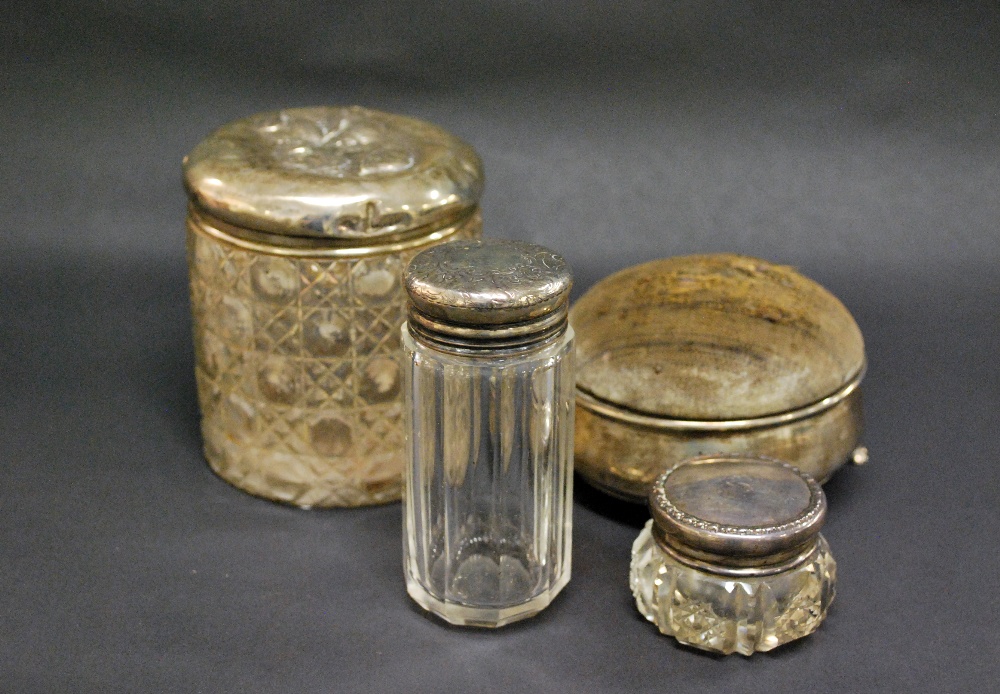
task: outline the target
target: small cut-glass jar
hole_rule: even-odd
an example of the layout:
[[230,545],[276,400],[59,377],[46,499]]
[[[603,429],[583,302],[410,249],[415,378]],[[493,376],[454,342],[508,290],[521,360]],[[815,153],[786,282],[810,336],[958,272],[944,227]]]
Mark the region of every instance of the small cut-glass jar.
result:
[[633,544],[630,580],[638,610],[661,631],[685,644],[709,651],[750,655],[756,651],[766,651],[814,632],[824,618],[835,594],[836,565],[824,538],[818,533],[826,514],[826,501],[819,484],[790,465],[772,459],[740,455],[701,456],[679,464],[656,479],[649,497],[652,517]]
[[435,126],[410,118],[359,108],[317,107],[263,113],[227,124],[202,141],[184,160],[184,182],[190,197],[187,230],[197,380],[205,455],[215,473],[251,494],[300,506],[352,506],[393,501],[400,497],[403,453],[401,372],[397,355],[405,302],[401,282],[402,267],[421,249],[451,240],[478,237],[482,231],[478,203],[482,188],[481,161],[470,146]]
[[409,264],[403,279],[409,298],[407,321],[403,328],[407,447],[404,501],[404,571],[408,593],[423,608],[453,624],[494,628],[535,614],[547,606],[570,579],[573,410],[573,333],[566,320],[571,274],[563,258],[536,244],[498,240],[449,243],[421,253]]

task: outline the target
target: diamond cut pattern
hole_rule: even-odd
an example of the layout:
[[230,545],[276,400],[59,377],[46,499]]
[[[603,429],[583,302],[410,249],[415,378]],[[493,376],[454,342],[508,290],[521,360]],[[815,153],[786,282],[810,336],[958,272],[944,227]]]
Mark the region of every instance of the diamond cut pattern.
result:
[[825,617],[834,596],[835,564],[825,540],[820,535],[816,552],[809,560],[793,569],[769,576],[734,578],[706,572],[683,565],[663,552],[652,537],[650,520],[633,545],[630,581],[638,610],[663,633],[694,647],[727,654],[735,652],[748,656],[755,651],[765,651],[812,633]]
[[[404,299],[399,276],[414,252],[346,260],[272,258],[233,247],[188,228],[189,259],[199,397],[206,456],[212,468],[225,479],[250,493],[302,506],[351,506],[387,502],[399,499],[403,454],[401,371],[398,364],[399,331],[404,315]],[[448,240],[474,238],[481,234],[478,216]],[[337,423],[313,426],[322,417],[334,417]]]

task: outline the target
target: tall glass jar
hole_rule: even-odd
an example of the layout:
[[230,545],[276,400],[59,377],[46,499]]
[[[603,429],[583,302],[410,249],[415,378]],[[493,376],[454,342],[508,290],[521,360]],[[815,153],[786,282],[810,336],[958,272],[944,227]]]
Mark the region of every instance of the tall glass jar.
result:
[[496,240],[451,243],[416,255],[403,275],[409,298],[407,321],[403,328],[407,459],[404,498],[404,569],[408,592],[423,608],[456,625],[496,627],[534,615],[548,605],[569,580],[571,545],[573,404],[573,333],[566,320],[571,274],[563,258],[533,243]]
[[399,366],[399,329],[404,317],[403,267],[420,250],[446,241],[479,237],[481,230],[478,202],[482,187],[481,163],[470,146],[436,127],[410,118],[359,108],[320,107],[263,113],[225,125],[200,143],[184,161],[184,180],[191,199],[187,223],[197,381],[206,459],[217,474],[246,492],[299,506],[353,506],[398,500],[403,465],[402,376]]

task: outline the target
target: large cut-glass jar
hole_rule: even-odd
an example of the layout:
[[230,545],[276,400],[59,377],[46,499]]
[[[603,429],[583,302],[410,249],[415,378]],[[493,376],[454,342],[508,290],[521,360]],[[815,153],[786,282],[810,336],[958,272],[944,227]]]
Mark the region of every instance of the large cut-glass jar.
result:
[[205,456],[216,474],[249,493],[303,507],[359,505],[394,501],[400,496],[403,450],[401,371],[397,354],[405,304],[400,275],[407,262],[422,249],[456,239],[477,238],[481,232],[478,201],[482,188],[481,162],[470,146],[435,126],[406,117],[359,108],[318,107],[263,113],[225,125],[200,143],[184,161],[184,181],[190,197],[187,225],[196,368]]
[[569,580],[571,543],[573,391],[573,333],[566,320],[571,276],[564,259],[535,244],[495,240],[447,244],[418,254],[405,272],[404,281],[410,301],[403,333],[406,404],[407,459],[404,499],[404,571],[409,595],[424,608],[453,624],[494,627],[532,616],[547,606]]
[[824,494],[816,482],[787,463],[743,454],[694,457],[656,478],[649,497],[652,517],[635,542],[632,551],[631,586],[639,611],[662,632],[689,646],[726,654],[765,651],[812,633],[821,624],[835,595],[836,565],[825,540],[818,532],[827,512]]

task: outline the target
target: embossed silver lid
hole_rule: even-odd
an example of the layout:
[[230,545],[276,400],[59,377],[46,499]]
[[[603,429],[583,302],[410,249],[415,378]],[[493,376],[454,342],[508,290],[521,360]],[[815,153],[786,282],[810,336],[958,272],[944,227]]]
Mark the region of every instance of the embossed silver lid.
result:
[[572,283],[571,270],[561,256],[539,245],[527,242],[498,239],[485,239],[478,241],[459,241],[433,247],[416,255],[404,272],[404,285],[408,295],[408,325],[413,334],[441,345],[462,348],[490,347],[494,348],[517,347],[542,341],[566,331],[569,294]]
[[298,108],[261,113],[226,124],[204,139],[183,161],[184,182],[195,210],[236,227],[268,234],[375,244],[411,231],[449,224],[477,207],[483,186],[482,162],[471,146],[440,128],[416,119],[355,106]]
[[815,546],[815,539],[825,519],[826,499],[818,483],[789,464],[769,458],[749,455],[721,454],[700,456],[683,462],[658,477],[650,493],[649,504],[654,523],[654,533],[660,546],[681,561],[721,573],[764,574],[787,569],[805,559]]

